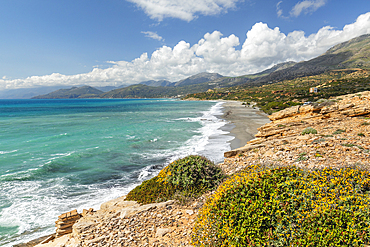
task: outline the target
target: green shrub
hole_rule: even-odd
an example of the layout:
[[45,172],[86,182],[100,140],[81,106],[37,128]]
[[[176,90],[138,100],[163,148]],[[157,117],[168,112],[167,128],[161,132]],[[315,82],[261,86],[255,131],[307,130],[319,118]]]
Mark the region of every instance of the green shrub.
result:
[[304,152],[304,153],[299,154],[299,156],[296,161],[296,162],[308,160],[308,157],[306,155],[308,154]]
[[369,123],[365,121],[366,122],[361,123],[361,125],[366,126],[370,125],[370,123]]
[[252,166],[241,172],[234,175],[220,185],[216,192],[209,198],[199,213],[193,229],[192,242],[194,246],[350,246],[361,246],[370,242],[370,201],[368,194],[370,187],[370,173],[352,168],[347,168],[336,170],[328,168],[309,172],[295,167],[265,168],[261,166]]
[[172,199],[178,199],[182,201],[186,200],[189,198],[196,197],[207,191],[215,188],[224,179],[224,175],[221,169],[213,164],[214,163],[202,156],[191,155],[184,158],[176,160],[163,169],[161,171],[157,176],[144,182],[128,193],[125,200],[133,200],[144,204],[164,201]]
[[358,133],[358,136],[364,137],[365,135],[362,133]]
[[316,144],[327,141],[323,138],[319,138],[319,139],[312,141],[311,144]]
[[301,135],[312,134],[317,134],[317,130],[311,127],[308,127],[302,131]]
[[209,189],[212,189],[216,186],[223,180],[224,176],[222,171],[219,167],[215,166],[213,162],[202,156],[191,155],[182,159],[178,159],[170,164],[168,169],[170,174],[165,180],[176,186],[179,186],[183,188],[197,187],[201,187]]
[[334,133],[333,131],[333,135],[334,135],[340,134],[347,131],[341,129],[337,129]]
[[157,176],[153,178],[145,181],[140,185],[136,187],[128,193],[125,200],[133,201],[137,201],[138,203],[143,204],[153,203],[166,201],[172,199],[176,192],[177,188],[171,184],[166,183],[162,181],[158,181],[158,177]]

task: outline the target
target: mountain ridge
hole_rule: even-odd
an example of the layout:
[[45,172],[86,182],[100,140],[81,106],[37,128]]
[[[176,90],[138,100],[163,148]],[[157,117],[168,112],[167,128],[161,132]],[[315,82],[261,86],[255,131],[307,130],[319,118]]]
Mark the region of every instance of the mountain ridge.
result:
[[[75,97],[75,98],[88,97],[119,98],[149,98],[172,97],[181,97],[185,95],[200,92],[204,92],[211,89],[234,87],[239,85],[258,86],[266,84],[308,76],[318,75],[336,69],[347,69],[351,68],[370,69],[370,34],[366,34],[347,41],[334,46],[329,49],[323,54],[310,60],[297,63],[293,62],[287,62],[278,64],[259,73],[244,75],[236,77],[229,77],[214,73],[205,72],[197,74],[176,82],[172,82],[165,80],[161,80],[157,81],[153,80],[143,82],[125,87],[112,90],[107,92],[96,93],[84,92],[81,88],[79,94],[70,91],[70,95],[64,95],[62,90],[62,98]],[[41,95],[33,98],[53,97],[57,98],[56,93],[52,92],[51,94]]]

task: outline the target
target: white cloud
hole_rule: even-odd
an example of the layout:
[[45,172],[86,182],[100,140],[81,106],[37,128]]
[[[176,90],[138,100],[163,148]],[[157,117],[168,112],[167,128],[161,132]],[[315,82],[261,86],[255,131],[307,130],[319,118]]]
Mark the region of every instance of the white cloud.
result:
[[145,36],[150,38],[153,39],[160,41],[164,41],[163,37],[159,36],[156,32],[148,31],[142,31],[141,33],[145,34]]
[[370,33],[370,12],[359,16],[355,22],[346,26],[341,30],[336,30],[329,26],[321,28],[318,32],[307,37],[303,31],[296,31],[286,34],[282,33],[278,27],[271,28],[265,23],[257,23],[247,32],[245,41],[240,49],[236,49],[240,43],[240,39],[233,34],[225,38],[218,30],[207,34],[196,44],[191,45],[183,40],[173,47],[163,46],[155,51],[150,56],[146,53],[131,61],[108,61],[112,66],[106,69],[95,68],[89,73],[73,75],[64,75],[56,73],[50,75],[29,77],[25,79],[18,79],[12,80],[4,78],[0,79],[0,89],[24,88],[36,86],[59,85],[78,85],[85,84],[93,86],[132,84],[147,80],[155,80],[166,79],[172,81],[177,81],[200,72],[215,72],[227,76],[236,76],[255,73],[281,62],[307,60],[322,54],[332,46],[358,36]]
[[283,15],[283,12],[281,8],[280,7],[280,3],[281,5],[282,1],[279,1],[276,5],[277,16],[280,17],[284,16]]
[[297,17],[303,12],[307,14],[310,13],[314,12],[319,8],[325,5],[327,0],[305,0],[296,4],[292,9],[290,13],[291,16]]
[[225,12],[229,9],[234,8],[236,3],[243,0],[182,0],[181,0],[126,0],[135,4],[139,7],[151,18],[160,21],[167,17],[176,18],[187,21],[190,21],[197,17],[196,14],[207,15],[215,15],[220,13]]

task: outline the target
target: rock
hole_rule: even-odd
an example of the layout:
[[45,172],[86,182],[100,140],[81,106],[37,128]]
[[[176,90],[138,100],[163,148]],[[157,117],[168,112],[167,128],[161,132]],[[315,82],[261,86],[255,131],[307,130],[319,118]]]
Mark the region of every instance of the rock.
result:
[[254,145],[248,144],[243,147],[233,150],[229,151],[224,153],[224,157],[230,157],[235,156],[239,154],[241,154],[250,150],[259,148],[265,146],[264,144],[258,144]]
[[172,231],[171,230],[170,228],[158,228],[156,232],[156,237],[162,237],[168,233]]
[[185,212],[190,215],[194,214],[194,211],[192,210],[186,210]]

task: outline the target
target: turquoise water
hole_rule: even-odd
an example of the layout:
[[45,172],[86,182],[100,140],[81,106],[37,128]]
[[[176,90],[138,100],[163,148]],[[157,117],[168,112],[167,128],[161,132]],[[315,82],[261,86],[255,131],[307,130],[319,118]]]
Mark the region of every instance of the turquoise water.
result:
[[0,100],[0,246],[9,246],[55,232],[54,222],[59,214],[75,209],[91,208],[98,209],[101,203],[123,195],[143,181],[157,174],[159,170],[173,160],[191,154],[201,154],[216,162],[222,162],[224,152],[230,149],[229,142],[232,138],[219,128],[227,124],[216,116],[222,114],[222,103],[212,102],[200,102],[154,99],[83,99],[78,100]]

